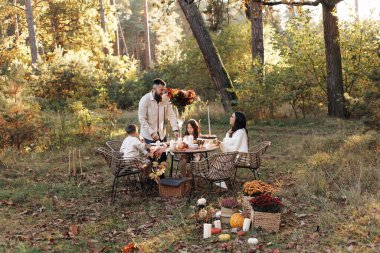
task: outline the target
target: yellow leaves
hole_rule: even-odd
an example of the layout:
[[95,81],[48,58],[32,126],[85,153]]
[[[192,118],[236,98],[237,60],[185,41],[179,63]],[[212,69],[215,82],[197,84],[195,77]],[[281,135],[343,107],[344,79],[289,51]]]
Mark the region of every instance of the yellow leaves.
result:
[[331,163],[331,159],[332,159],[330,155],[324,152],[320,152],[312,156],[309,161],[310,163],[311,164],[315,166],[321,166],[326,165],[330,163]]

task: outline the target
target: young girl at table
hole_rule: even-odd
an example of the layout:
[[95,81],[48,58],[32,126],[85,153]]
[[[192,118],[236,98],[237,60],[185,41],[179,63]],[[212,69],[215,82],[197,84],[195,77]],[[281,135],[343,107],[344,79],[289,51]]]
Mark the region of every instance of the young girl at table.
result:
[[[187,121],[186,126],[186,131],[184,134],[183,139],[186,139],[189,135],[193,136],[193,140],[196,140],[199,136],[199,126],[196,120],[192,119],[191,119]],[[181,172],[181,176],[183,177],[187,177],[191,175],[190,174],[187,170],[186,167],[187,163],[189,163],[191,159],[191,155],[183,154],[182,154],[179,159],[179,167]],[[195,154],[194,157],[195,160],[199,160],[199,158],[200,158],[198,154]]]
[[223,152],[231,152],[235,151],[242,152],[248,152],[248,132],[246,128],[246,119],[245,115],[241,112],[238,111],[233,113],[230,117],[230,122],[231,128],[227,133],[225,137],[222,142],[219,142],[221,151]]

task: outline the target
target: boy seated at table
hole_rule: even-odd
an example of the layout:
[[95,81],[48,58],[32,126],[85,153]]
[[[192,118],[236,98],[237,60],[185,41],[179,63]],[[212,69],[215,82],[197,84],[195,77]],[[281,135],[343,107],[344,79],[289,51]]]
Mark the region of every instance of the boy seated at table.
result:
[[147,150],[145,144],[140,141],[139,138],[138,128],[135,124],[130,124],[125,127],[125,130],[128,135],[124,140],[121,146],[120,151],[122,154],[123,152],[123,158],[140,158],[145,156],[147,158],[151,156],[149,152]]
[[153,154],[147,151],[145,144],[140,141],[139,138],[138,128],[135,124],[130,124],[125,127],[125,130],[128,135],[124,140],[121,146],[120,151],[123,155],[124,160],[125,159],[134,158],[141,158],[144,164],[146,164],[147,165],[142,168],[142,175],[143,179],[147,179],[148,176],[150,172],[150,160],[146,158],[152,158]]

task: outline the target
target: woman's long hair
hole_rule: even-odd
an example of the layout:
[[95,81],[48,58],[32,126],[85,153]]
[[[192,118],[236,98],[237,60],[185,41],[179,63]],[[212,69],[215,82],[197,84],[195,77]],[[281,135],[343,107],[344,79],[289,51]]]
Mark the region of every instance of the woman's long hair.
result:
[[192,126],[193,130],[193,135],[194,139],[197,139],[199,136],[199,126],[197,121],[193,119],[191,119],[187,121],[186,126],[186,130],[184,134],[184,136],[189,135],[190,135],[187,129],[188,124],[190,124]]
[[235,122],[231,129],[229,134],[230,138],[231,138],[234,133],[238,130],[241,129],[245,129],[248,137],[248,131],[246,127],[247,122],[244,113],[237,111],[234,113],[235,117]]

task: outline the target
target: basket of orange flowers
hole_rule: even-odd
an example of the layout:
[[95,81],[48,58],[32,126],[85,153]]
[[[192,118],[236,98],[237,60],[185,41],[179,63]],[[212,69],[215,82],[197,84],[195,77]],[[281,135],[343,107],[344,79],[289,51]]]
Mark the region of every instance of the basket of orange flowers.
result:
[[250,199],[259,196],[263,194],[272,194],[275,190],[275,188],[271,185],[264,182],[260,180],[255,180],[244,183],[243,188],[243,192],[242,203],[243,211],[250,212],[251,210],[251,204],[249,203]]

